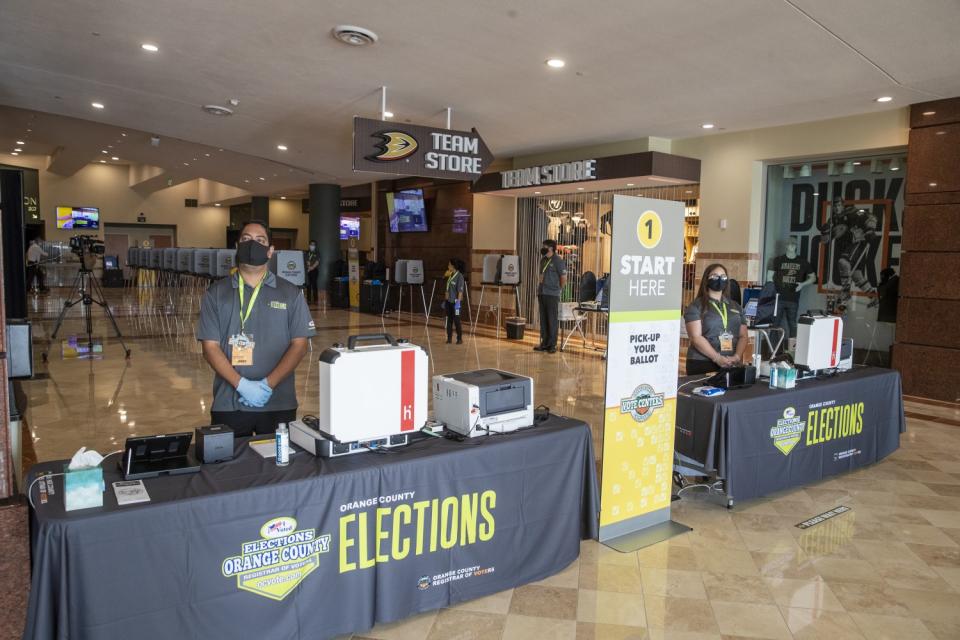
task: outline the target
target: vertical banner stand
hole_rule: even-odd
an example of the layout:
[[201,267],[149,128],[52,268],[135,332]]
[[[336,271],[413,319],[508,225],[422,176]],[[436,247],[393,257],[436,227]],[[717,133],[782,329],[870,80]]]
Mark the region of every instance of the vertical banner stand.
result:
[[351,237],[348,252],[348,289],[349,305],[351,309],[356,310],[359,308],[360,296],[360,279],[359,252],[356,246],[356,239]]
[[682,265],[684,208],[681,202],[615,195],[613,202],[609,332],[606,368],[599,541],[625,554],[689,531],[690,528],[670,520],[682,293]]

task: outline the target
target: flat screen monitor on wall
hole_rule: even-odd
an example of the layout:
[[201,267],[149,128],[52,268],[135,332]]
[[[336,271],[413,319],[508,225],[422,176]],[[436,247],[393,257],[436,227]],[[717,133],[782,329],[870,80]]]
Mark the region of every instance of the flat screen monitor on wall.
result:
[[94,207],[82,207],[58,206],[56,210],[57,229],[99,229],[99,209]]
[[422,189],[410,189],[387,194],[387,205],[390,223],[390,231],[395,232],[428,232],[424,195]]
[[360,234],[360,219],[356,217],[348,217],[340,216],[340,240],[347,240],[351,238],[359,238]]

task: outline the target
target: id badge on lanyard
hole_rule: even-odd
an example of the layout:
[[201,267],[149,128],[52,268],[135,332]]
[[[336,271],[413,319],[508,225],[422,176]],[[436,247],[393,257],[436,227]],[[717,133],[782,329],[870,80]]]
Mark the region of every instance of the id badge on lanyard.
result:
[[242,332],[230,338],[231,350],[231,366],[235,367],[242,366],[252,366],[254,363],[253,354],[255,344],[251,335],[249,336]]
[[728,329],[728,310],[726,304],[718,305],[711,301],[711,303],[723,322],[723,332],[718,336],[720,351],[722,354],[731,353],[735,350],[733,345],[734,339],[733,335]]
[[230,338],[231,352],[231,366],[235,367],[242,366],[252,366],[254,362],[254,349],[255,345],[252,334],[245,333],[244,328],[246,322],[249,318],[263,283],[263,277],[252,293],[248,307],[244,310],[244,282],[238,273],[238,285],[240,308],[240,332]]

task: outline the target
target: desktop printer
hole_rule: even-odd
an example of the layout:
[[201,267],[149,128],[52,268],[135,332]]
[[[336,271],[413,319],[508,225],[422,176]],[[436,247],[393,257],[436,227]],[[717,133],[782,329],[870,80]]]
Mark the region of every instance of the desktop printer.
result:
[[505,433],[534,425],[533,382],[529,377],[492,369],[433,376],[433,407],[436,420],[444,424],[447,429],[468,437],[472,437],[494,433]]

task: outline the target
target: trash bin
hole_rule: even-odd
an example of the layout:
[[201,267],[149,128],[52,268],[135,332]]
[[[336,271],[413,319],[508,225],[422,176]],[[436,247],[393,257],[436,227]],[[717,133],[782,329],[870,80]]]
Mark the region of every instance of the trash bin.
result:
[[506,319],[506,331],[507,339],[514,340],[522,340],[524,337],[524,332],[526,321],[526,319],[522,317],[511,317]]

